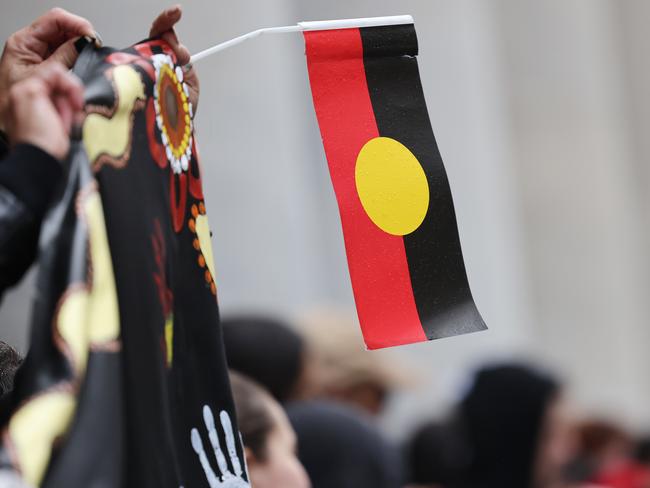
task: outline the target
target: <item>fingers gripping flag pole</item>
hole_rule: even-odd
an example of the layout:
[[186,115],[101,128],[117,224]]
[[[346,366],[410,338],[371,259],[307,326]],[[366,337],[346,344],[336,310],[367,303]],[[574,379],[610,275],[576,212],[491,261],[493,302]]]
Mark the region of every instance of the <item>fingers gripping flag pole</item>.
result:
[[299,23],[293,26],[258,30],[196,54],[193,61],[265,33],[303,32],[313,101],[340,213],[353,292],[365,343],[371,349],[424,341],[487,329],[471,295],[461,249],[453,201],[446,173],[431,126],[420,80],[417,61],[418,45],[412,16],[402,16]]

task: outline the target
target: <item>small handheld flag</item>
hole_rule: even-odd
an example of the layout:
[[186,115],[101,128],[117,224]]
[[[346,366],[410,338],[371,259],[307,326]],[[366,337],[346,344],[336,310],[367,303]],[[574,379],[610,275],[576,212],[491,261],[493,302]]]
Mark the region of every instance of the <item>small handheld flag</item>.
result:
[[419,76],[417,61],[417,39],[413,23],[407,24],[305,32],[307,62],[314,104],[341,216],[351,279],[358,313],[366,344],[371,349],[423,341],[486,329],[472,298],[461,251],[453,202],[446,174],[430,123]]
[[298,23],[293,26],[260,29],[205,50],[191,57],[193,62],[249,39],[264,34],[303,32],[306,43],[307,62],[313,100],[340,212],[354,296],[365,342],[372,349],[435,339],[487,329],[472,299],[461,250],[453,201],[446,173],[431,126],[420,80],[417,60],[418,44],[412,16],[399,16]]

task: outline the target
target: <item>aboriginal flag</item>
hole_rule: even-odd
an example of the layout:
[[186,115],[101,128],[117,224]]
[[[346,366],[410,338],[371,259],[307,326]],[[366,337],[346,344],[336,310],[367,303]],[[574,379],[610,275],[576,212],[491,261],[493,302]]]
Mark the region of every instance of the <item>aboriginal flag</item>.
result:
[[486,327],[473,301],[462,256],[450,187],[430,123],[420,80],[416,56],[418,50],[416,33],[413,24],[389,26],[309,31],[305,32],[307,61],[313,99],[332,180],[340,211],[351,279],[358,313],[366,345],[372,349],[422,341],[482,330]]

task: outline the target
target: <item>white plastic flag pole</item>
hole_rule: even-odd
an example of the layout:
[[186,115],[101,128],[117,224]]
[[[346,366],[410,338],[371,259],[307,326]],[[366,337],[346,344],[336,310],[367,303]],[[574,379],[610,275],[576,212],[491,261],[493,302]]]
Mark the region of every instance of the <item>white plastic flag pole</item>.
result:
[[191,56],[190,62],[194,63],[210,55],[241,43],[249,39],[257,37],[263,34],[274,34],[315,30],[327,30],[391,25],[408,24],[414,23],[411,15],[400,15],[398,16],[377,17],[353,19],[346,19],[322,21],[307,21],[299,22],[295,25],[279,27],[264,28],[256,30],[224,42],[199,52]]

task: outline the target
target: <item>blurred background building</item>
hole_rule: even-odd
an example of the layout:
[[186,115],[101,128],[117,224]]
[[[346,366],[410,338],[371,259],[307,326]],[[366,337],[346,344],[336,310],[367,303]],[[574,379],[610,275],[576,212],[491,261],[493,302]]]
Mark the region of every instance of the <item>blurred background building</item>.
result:
[[[483,361],[526,357],[566,377],[575,406],[586,413],[617,417],[633,428],[650,427],[650,139],[650,46],[646,38],[650,4],[642,0],[429,0],[320,2],[309,0],[220,1],[186,0],[179,35],[192,52],[260,27],[291,24],[297,21],[410,13],[414,16],[420,43],[420,70],[432,123],[452,186],[466,263],[475,299],[490,329],[485,332],[380,352],[399,368],[408,367],[418,375],[414,384],[393,398],[383,418],[386,429],[399,439],[423,418],[441,412],[462,392],[470,373]],[[310,95],[302,37],[292,34],[257,39],[197,63],[202,89],[196,124],[216,261],[219,300],[223,315],[253,310],[291,319],[314,307],[352,310],[353,304],[339,219]],[[36,0],[4,1],[0,25],[2,40],[52,6],[60,6],[90,19],[109,46],[126,46],[145,37],[152,19],[168,3],[159,1]],[[0,311],[0,337],[25,352],[35,270],[4,299]]]

